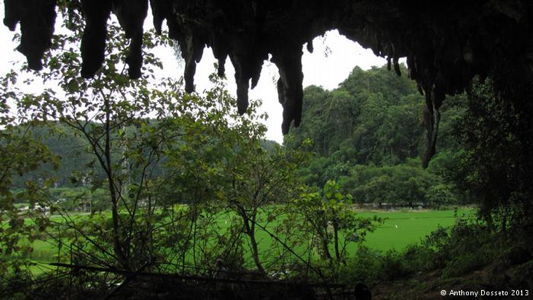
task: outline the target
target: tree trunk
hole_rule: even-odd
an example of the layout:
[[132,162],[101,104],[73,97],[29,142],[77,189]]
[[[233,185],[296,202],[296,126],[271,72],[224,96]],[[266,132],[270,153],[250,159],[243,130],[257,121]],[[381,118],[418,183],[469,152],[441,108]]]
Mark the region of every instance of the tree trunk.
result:
[[336,260],[339,261],[340,261],[339,241],[338,234],[338,222],[337,220],[333,220],[332,225],[333,225],[334,237],[334,244]]
[[106,116],[105,123],[105,143],[104,152],[105,162],[107,166],[107,172],[108,186],[111,198],[112,206],[113,239],[114,251],[119,261],[120,265],[127,270],[129,270],[129,266],[121,241],[121,234],[120,217],[118,211],[118,197],[115,185],[113,169],[111,157],[111,143],[110,136],[111,138],[110,121],[110,111],[109,100],[105,99]]
[[321,237],[321,241],[323,250],[323,252],[322,256],[330,261],[331,261],[332,257],[329,251],[329,247],[328,239],[324,237]]
[[247,216],[247,215],[244,211],[240,213],[242,218],[243,218],[246,234],[248,235],[251,247],[252,253],[252,257],[257,268],[259,272],[264,273],[265,273],[265,271],[260,260],[259,255],[258,244],[255,235],[255,223],[256,215],[254,214],[251,219]]

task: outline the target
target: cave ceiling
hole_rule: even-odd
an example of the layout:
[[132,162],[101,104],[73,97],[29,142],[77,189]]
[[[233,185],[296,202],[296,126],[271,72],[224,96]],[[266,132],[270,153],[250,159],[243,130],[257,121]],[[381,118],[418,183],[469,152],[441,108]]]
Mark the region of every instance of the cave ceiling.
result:
[[203,0],[4,0],[5,10],[4,24],[12,30],[20,23],[21,39],[18,50],[26,56],[30,68],[37,70],[42,68],[41,58],[50,46],[55,24],[57,5],[81,10],[86,22],[81,48],[83,61],[81,76],[91,78],[103,64],[106,41],[106,24],[110,14],[115,14],[131,43],[127,60],[130,78],[141,77],[143,24],[151,5],[155,29],[160,33],[166,24],[169,36],[178,42],[185,65],[184,76],[188,93],[194,91],[194,72],[206,46],[211,47],[219,67],[218,73],[223,76],[225,63],[228,58],[234,66],[239,113],[246,111],[248,104],[248,91],[257,84],[264,61],[269,59],[280,69],[277,87],[279,101],[283,107],[282,133],[287,133],[290,127],[300,125],[303,95],[301,57],[303,44],[312,52],[312,39],[334,28],[348,38],[374,51],[376,55],[387,58],[390,69],[400,75],[399,58],[406,56],[409,74],[404,74],[416,81],[426,100],[425,115],[428,139],[428,147],[424,159],[426,163],[434,153],[440,115],[438,111],[446,96],[462,92],[469,87],[474,77],[484,78],[490,76],[502,92],[530,85],[533,66],[533,40],[531,28],[533,1],[523,0],[421,1],[391,0]]

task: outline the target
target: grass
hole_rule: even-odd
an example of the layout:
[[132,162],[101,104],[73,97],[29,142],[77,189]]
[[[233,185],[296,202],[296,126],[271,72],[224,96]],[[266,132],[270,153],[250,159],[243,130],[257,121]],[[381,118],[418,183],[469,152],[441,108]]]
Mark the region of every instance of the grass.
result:
[[[475,211],[470,208],[464,208],[457,210],[419,210],[383,211],[376,210],[374,211],[365,210],[356,212],[363,217],[370,217],[377,216],[386,220],[377,229],[377,230],[367,235],[364,245],[372,249],[384,251],[392,249],[401,251],[411,244],[416,244],[427,235],[439,227],[448,227],[454,224],[457,218],[461,216],[473,216]],[[34,261],[42,263],[55,261],[55,257],[57,254],[57,248],[52,241],[36,241],[32,243],[33,252],[31,257]],[[265,232],[258,230],[257,235],[259,241],[260,252],[266,254],[268,249],[273,241]],[[354,243],[350,243],[347,249],[349,253],[355,252],[357,245]],[[223,213],[219,224],[224,223],[224,218],[228,216]]]
[[[457,210],[393,210],[389,211],[377,210],[369,210],[357,211],[359,216],[370,218],[374,216],[384,219],[384,223],[380,225],[374,232],[368,233],[363,245],[375,250],[385,251],[393,249],[399,251],[403,250],[410,245],[418,243],[428,235],[440,227],[446,228],[454,225],[458,217],[471,217],[475,215],[475,210],[471,208],[462,208]],[[257,237],[260,242],[259,244],[260,252],[265,253],[273,241],[266,233],[258,230]],[[357,243],[349,243],[347,247],[348,254],[355,253],[357,247]],[[292,249],[301,254],[300,249]],[[262,257],[262,261],[269,260],[265,257]]]
[[382,218],[386,218],[385,222],[374,232],[368,235],[365,244],[370,248],[384,251],[392,249],[398,250],[402,250],[409,245],[420,242],[420,240],[439,227],[448,227],[454,224],[457,217],[466,216],[474,216],[474,210],[467,208],[456,210],[438,210],[406,211],[367,211],[360,213],[361,216],[368,217],[376,215]]
[[[371,217],[376,216],[384,219],[384,223],[380,225],[374,232],[368,234],[363,245],[376,250],[385,251],[394,249],[400,251],[406,248],[410,245],[419,243],[424,238],[439,227],[449,227],[455,224],[458,217],[471,217],[475,215],[475,209],[469,208],[462,208],[455,210],[393,210],[389,211],[377,210],[357,210],[358,215],[362,217]],[[273,242],[269,235],[258,229],[257,232],[257,239],[259,242],[259,250],[263,261],[268,261],[267,257],[262,256],[267,255],[269,247]],[[348,253],[355,253],[357,245],[356,243],[349,243],[347,249]],[[300,255],[302,249],[292,249]],[[251,256],[248,254],[245,261],[251,261]]]

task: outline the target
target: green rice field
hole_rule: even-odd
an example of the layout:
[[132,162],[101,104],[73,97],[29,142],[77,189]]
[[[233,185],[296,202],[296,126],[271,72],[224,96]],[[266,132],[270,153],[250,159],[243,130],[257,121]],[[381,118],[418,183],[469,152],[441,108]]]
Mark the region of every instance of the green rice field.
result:
[[[392,249],[400,251],[404,249],[409,245],[418,243],[426,236],[439,227],[449,227],[453,225],[458,217],[469,217],[474,216],[475,210],[471,208],[463,208],[455,210],[398,210],[394,211],[370,210],[356,211],[361,217],[370,217],[377,216],[384,219],[384,223],[378,226],[377,230],[367,235],[364,245],[372,249],[384,251]],[[32,259],[38,262],[46,262],[53,261],[57,251],[56,247],[51,243],[47,241],[36,241],[32,244],[33,250]],[[269,235],[263,232],[258,229],[257,236],[259,242],[260,250],[266,250],[273,242]],[[356,243],[350,243],[347,250],[351,252],[356,250]]]
[[368,234],[365,245],[371,248],[385,251],[391,249],[401,250],[412,244],[418,243],[427,235],[439,227],[448,227],[453,225],[458,217],[470,217],[475,215],[475,209],[463,208],[456,211],[452,210],[423,210],[419,211],[415,210],[407,211],[367,211],[360,213],[361,216],[370,217],[376,215],[382,218],[386,218],[385,222],[375,232]]

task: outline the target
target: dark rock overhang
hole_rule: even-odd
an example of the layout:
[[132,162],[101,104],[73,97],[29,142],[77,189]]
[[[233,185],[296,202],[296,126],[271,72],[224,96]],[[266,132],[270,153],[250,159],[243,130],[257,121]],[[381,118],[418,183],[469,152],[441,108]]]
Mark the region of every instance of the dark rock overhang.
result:
[[196,67],[206,46],[210,46],[219,62],[219,74],[223,76],[225,62],[228,56],[234,66],[239,112],[244,112],[248,105],[248,90],[257,84],[264,59],[271,59],[279,69],[278,98],[284,109],[282,131],[287,133],[291,125],[298,126],[301,120],[303,75],[301,69],[302,46],[307,42],[311,52],[313,38],[331,29],[337,29],[344,35],[388,59],[389,66],[399,73],[398,61],[399,57],[407,57],[410,77],[417,82],[426,99],[425,117],[428,134],[428,147],[424,159],[425,165],[434,154],[440,115],[438,111],[446,96],[462,92],[469,86],[475,76],[492,77],[498,90],[505,93],[530,84],[533,67],[533,42],[531,26],[533,1],[523,0],[420,1],[380,0],[226,0],[46,0],[4,0],[5,8],[4,24],[12,30],[20,23],[22,36],[18,50],[26,56],[30,68],[38,70],[42,67],[41,58],[49,47],[54,28],[57,4],[83,11],[86,24],[81,47],[83,62],[81,75],[88,78],[93,76],[101,66],[104,58],[106,23],[111,13],[115,13],[127,36],[131,39],[130,52],[127,60],[130,78],[137,78],[141,75],[142,57],[141,53],[143,25],[150,1],[156,30],[160,32],[165,19],[171,38],[178,41],[185,64],[186,91],[191,92],[195,89],[193,79]]

